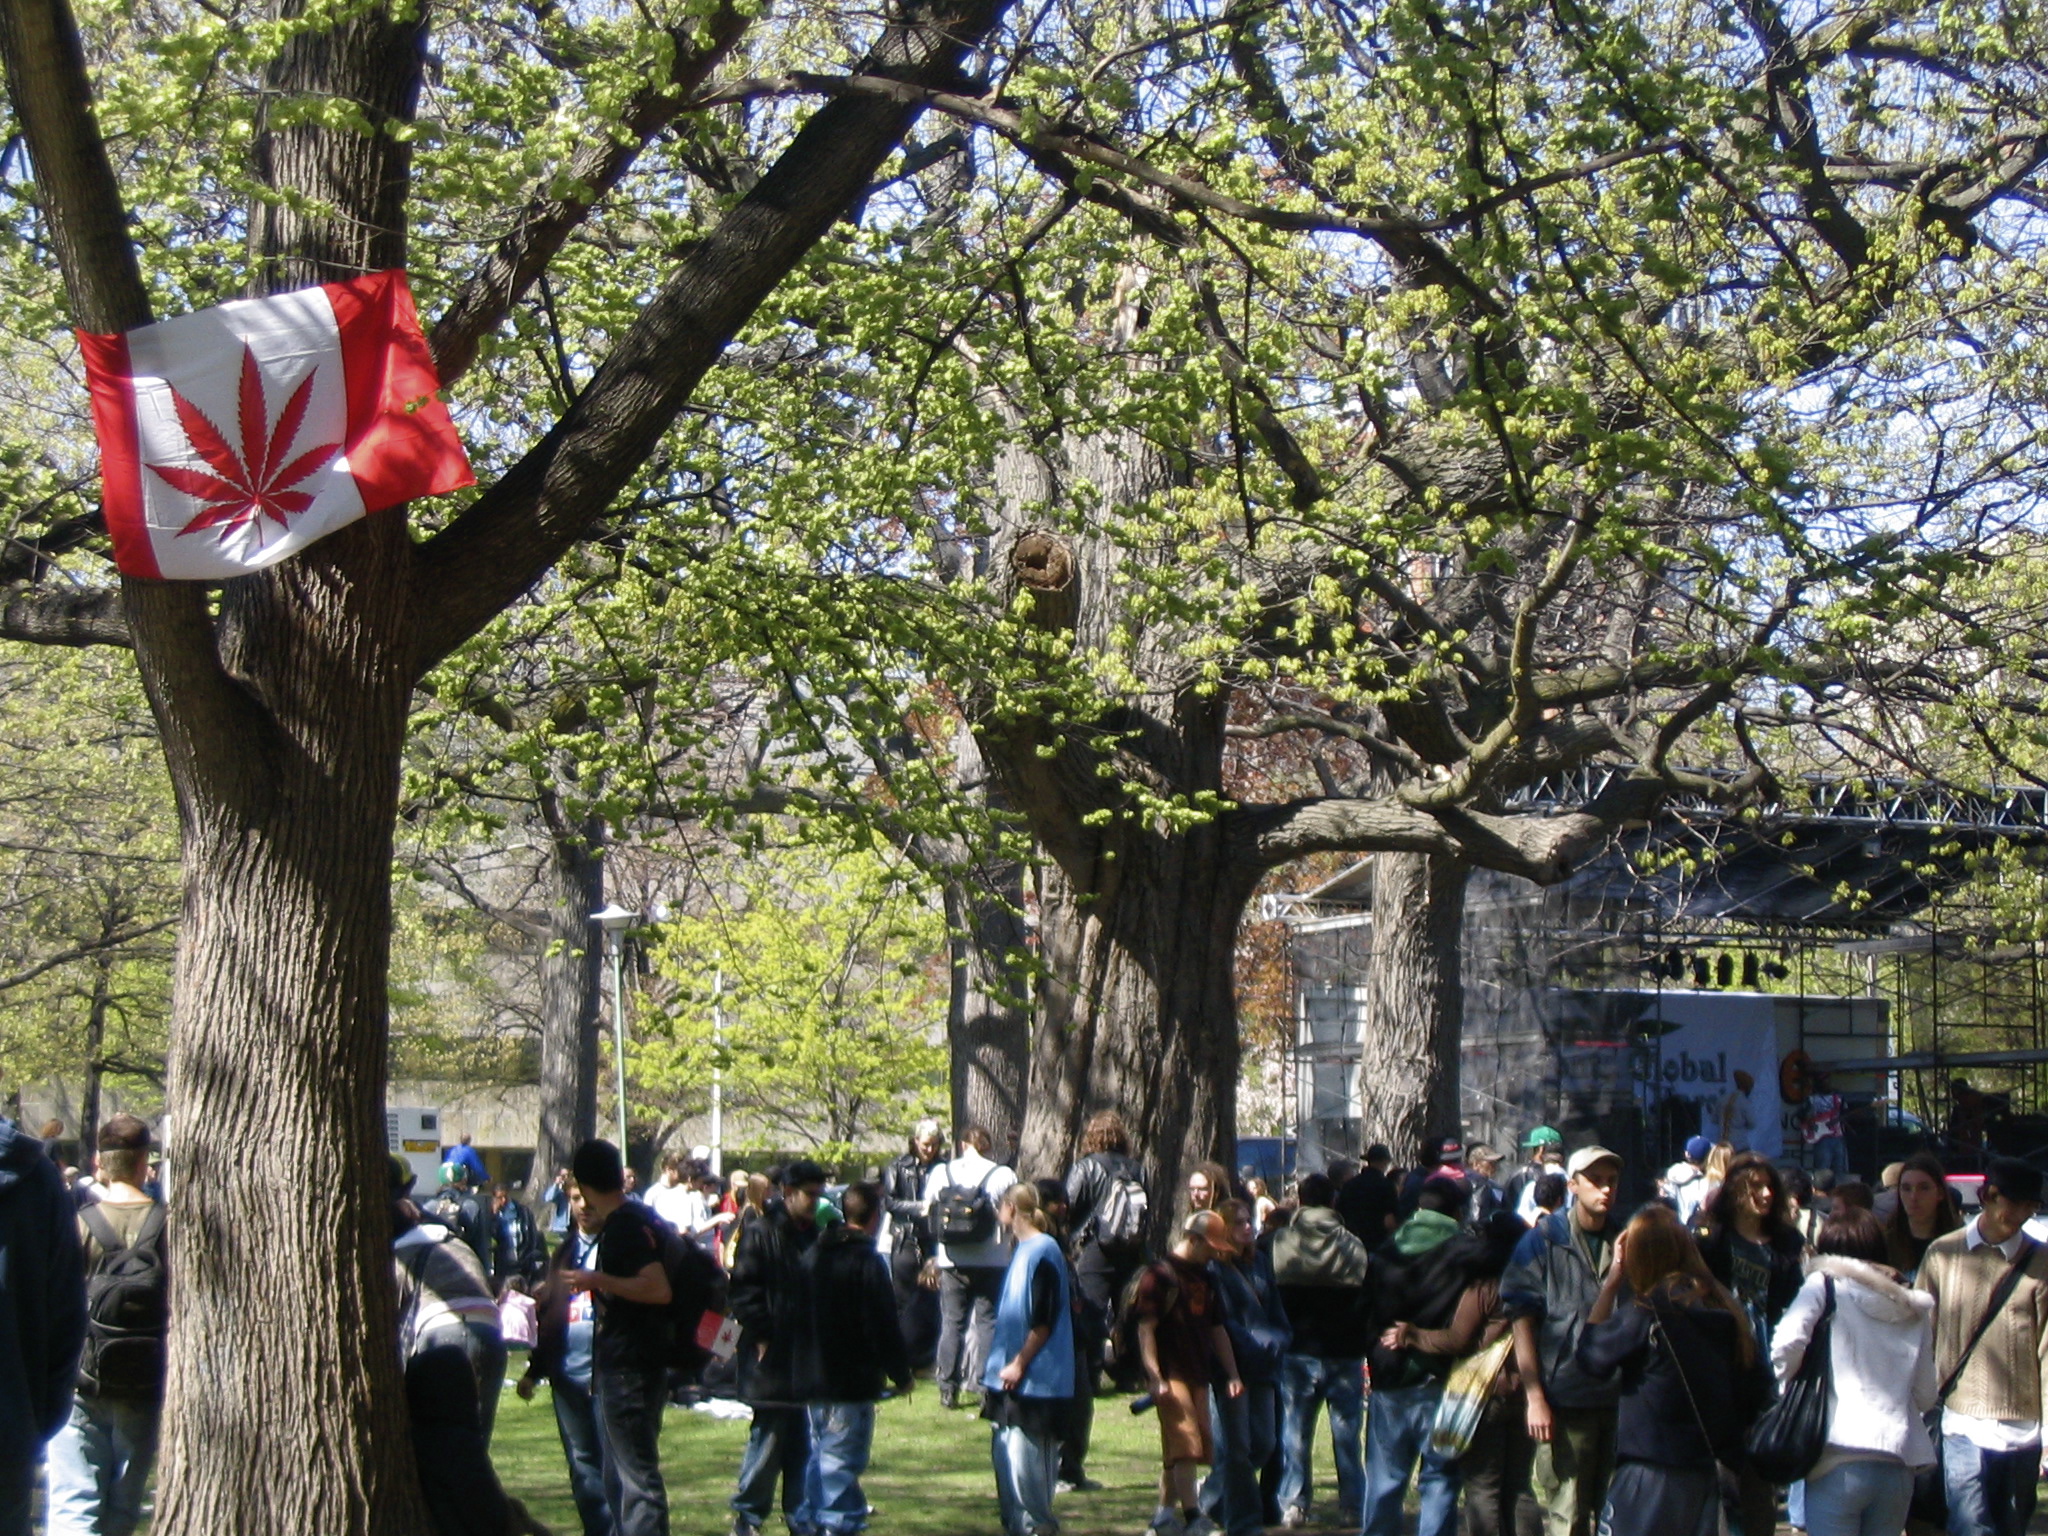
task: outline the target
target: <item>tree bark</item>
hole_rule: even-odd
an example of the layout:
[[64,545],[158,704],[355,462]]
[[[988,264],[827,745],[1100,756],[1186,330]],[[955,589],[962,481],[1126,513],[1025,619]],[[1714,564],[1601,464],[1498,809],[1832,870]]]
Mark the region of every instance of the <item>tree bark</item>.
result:
[[1236,933],[1249,892],[1240,872],[1221,857],[1217,830],[1212,825],[1175,836],[1122,839],[1093,889],[1082,890],[1064,868],[1049,863],[1040,881],[1040,938],[1046,972],[1034,1035],[1020,1174],[1061,1175],[1075,1158],[1086,1118],[1104,1108],[1121,1112],[1155,1193],[1155,1235],[1164,1237],[1184,1168],[1206,1158],[1232,1165],[1236,1134],[1236,1086],[1240,1065],[1233,973]]
[[1023,1129],[1030,1045],[1027,967],[1020,963],[1028,938],[1022,916],[1023,866],[1008,860],[994,874],[996,885],[950,880],[944,890],[951,974],[948,1021],[951,1113],[954,1127],[980,1126],[999,1150],[1017,1145]]
[[539,1074],[539,1112],[534,1169],[528,1194],[537,1201],[558,1168],[567,1167],[575,1146],[595,1136],[601,1029],[602,951],[589,917],[604,905],[603,851],[606,831],[602,819],[592,816],[577,824],[564,817],[558,795],[543,794],[543,815],[550,834],[548,937],[541,960],[541,1028]]
[[79,1113],[80,1166],[89,1169],[91,1156],[97,1151],[97,1130],[100,1123],[105,1021],[110,1002],[110,959],[103,953],[95,958],[85,1037],[84,1074]]
[[1444,856],[1382,851],[1373,856],[1372,944],[1368,969],[1368,1001],[1359,1074],[1359,1092],[1365,1143],[1383,1142],[1405,1163],[1430,1138],[1460,1135],[1459,1044],[1463,1018],[1462,929],[1469,865]]

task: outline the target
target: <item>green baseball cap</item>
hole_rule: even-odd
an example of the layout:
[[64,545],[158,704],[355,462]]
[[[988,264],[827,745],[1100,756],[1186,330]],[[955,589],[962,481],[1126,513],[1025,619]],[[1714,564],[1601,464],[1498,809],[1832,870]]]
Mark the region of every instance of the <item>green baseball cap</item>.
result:
[[1556,1129],[1543,1125],[1539,1125],[1530,1131],[1523,1141],[1524,1148],[1551,1147],[1559,1147],[1563,1144],[1561,1135]]

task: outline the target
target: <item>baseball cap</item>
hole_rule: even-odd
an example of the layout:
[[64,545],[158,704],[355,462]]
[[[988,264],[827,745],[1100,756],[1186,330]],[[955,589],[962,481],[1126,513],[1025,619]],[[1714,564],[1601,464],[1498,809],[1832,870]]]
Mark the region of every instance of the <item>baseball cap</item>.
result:
[[1231,1239],[1227,1223],[1219,1213],[1214,1211],[1199,1211],[1191,1214],[1183,1224],[1181,1231],[1183,1236],[1198,1238],[1219,1254],[1235,1254],[1235,1245]]
[[1610,1160],[1620,1166],[1624,1161],[1617,1152],[1595,1145],[1579,1149],[1571,1154],[1567,1164],[1567,1175],[1576,1177],[1598,1162]]
[[1464,1154],[1464,1148],[1462,1142],[1456,1138],[1445,1138],[1438,1144],[1438,1157],[1441,1162],[1450,1163],[1462,1161]]
[[389,1192],[396,1197],[411,1194],[415,1176],[410,1166],[404,1158],[395,1153],[389,1155],[388,1178]]
[[1713,1144],[1709,1138],[1703,1135],[1695,1135],[1685,1143],[1684,1154],[1687,1159],[1694,1161],[1702,1161],[1711,1153]]
[[691,1159],[699,1163],[708,1163],[710,1159],[710,1149],[708,1145],[697,1145],[692,1148],[690,1154]]
[[1549,1147],[1561,1146],[1562,1140],[1561,1134],[1555,1129],[1545,1125],[1539,1125],[1531,1130],[1525,1138],[1523,1144],[1525,1148]]

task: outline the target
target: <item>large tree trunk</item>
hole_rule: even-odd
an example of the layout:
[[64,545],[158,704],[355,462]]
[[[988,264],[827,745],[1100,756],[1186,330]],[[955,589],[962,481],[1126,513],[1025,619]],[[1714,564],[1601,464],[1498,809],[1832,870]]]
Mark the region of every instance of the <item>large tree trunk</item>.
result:
[[1170,1222],[1184,1168],[1202,1159],[1233,1163],[1239,1059],[1233,971],[1236,932],[1248,894],[1241,878],[1221,857],[1216,829],[1202,826],[1174,837],[1132,837],[1102,869],[1107,878],[1084,892],[1058,864],[1046,865],[1040,883],[1040,935],[1046,974],[1034,1035],[1020,1174],[1061,1175],[1075,1158],[1085,1119],[1102,1108],[1119,1110],[1131,1128],[1133,1147],[1158,1195],[1155,1226]]
[[1462,931],[1468,864],[1438,855],[1380,852],[1372,857],[1372,944],[1368,970],[1369,994],[1358,1083],[1365,1143],[1385,1142],[1403,1162],[1416,1155],[1426,1139],[1460,1135],[1458,1051],[1463,1020]]
[[605,830],[602,818],[591,817],[576,825],[563,816],[558,796],[543,795],[543,812],[550,835],[548,938],[541,960],[541,1022],[538,1123],[534,1169],[528,1195],[536,1201],[559,1169],[567,1166],[575,1147],[596,1134],[603,952],[589,918],[604,905],[603,854]]

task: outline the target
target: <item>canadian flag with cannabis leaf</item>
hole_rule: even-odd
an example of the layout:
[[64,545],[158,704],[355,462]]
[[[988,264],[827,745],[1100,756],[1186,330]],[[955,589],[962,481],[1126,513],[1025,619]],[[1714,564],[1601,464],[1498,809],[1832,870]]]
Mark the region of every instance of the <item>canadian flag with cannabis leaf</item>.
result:
[[112,336],[80,333],[102,459],[105,514],[120,570],[138,577],[217,580],[267,567],[367,514],[474,483],[467,459],[437,390],[438,381],[403,272],[391,270],[287,294],[232,302]]

